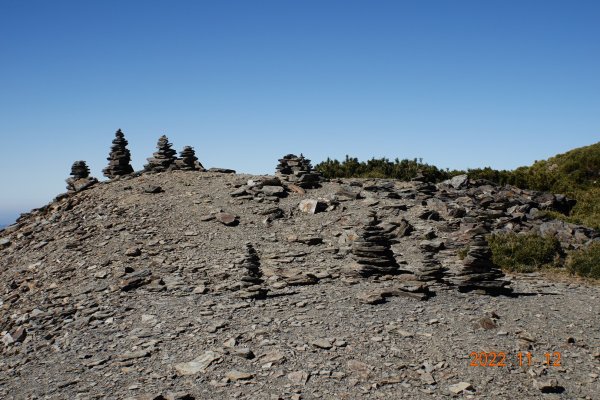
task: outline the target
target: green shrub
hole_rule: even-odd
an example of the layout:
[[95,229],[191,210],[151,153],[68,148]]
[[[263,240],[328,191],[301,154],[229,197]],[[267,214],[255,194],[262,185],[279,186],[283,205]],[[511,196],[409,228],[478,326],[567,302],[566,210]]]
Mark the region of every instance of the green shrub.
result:
[[449,178],[460,173],[460,171],[453,171],[443,170],[435,166],[423,163],[422,159],[403,159],[401,160],[397,158],[392,161],[385,157],[378,159],[374,158],[364,161],[360,161],[356,158],[347,155],[343,161],[328,159],[315,165],[315,169],[321,173],[325,178],[379,178],[396,179],[404,181],[409,181],[421,174],[429,182],[439,182]]
[[595,242],[586,247],[573,251],[569,256],[567,260],[567,269],[572,273],[580,276],[593,278],[596,279],[600,279],[600,242]]
[[504,270],[520,272],[532,272],[540,269],[543,267],[554,267],[558,265],[558,260],[560,260],[561,250],[560,244],[556,238],[550,237],[543,237],[533,234],[522,234],[507,233],[491,235],[488,239],[492,254],[493,262]]
[[589,188],[591,189],[577,191],[574,196],[577,201],[577,203],[569,219],[572,222],[590,227],[596,229],[600,229],[600,200],[600,188]]

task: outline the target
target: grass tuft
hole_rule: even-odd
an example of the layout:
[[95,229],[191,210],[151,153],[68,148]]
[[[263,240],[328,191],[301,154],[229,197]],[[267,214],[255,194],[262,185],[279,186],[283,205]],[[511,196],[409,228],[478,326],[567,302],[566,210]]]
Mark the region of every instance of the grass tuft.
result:
[[545,268],[560,267],[561,248],[560,244],[556,238],[550,237],[544,237],[534,234],[524,234],[504,233],[491,235],[488,239],[489,245],[492,251],[494,263],[504,270],[518,272],[533,272]]
[[600,242],[593,242],[593,243],[584,248],[576,250],[570,253],[567,259],[566,264],[567,269],[573,274],[589,278],[600,279]]

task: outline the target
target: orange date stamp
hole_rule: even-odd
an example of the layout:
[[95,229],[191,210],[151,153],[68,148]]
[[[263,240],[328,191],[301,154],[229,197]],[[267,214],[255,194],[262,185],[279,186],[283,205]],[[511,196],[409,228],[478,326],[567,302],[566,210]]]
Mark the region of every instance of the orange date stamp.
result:
[[542,357],[535,357],[529,352],[519,352],[515,355],[511,355],[504,352],[471,352],[469,356],[470,360],[469,367],[506,367],[511,366],[526,367],[536,365],[543,365],[551,367],[561,367],[561,353],[556,351],[551,353],[544,353]]

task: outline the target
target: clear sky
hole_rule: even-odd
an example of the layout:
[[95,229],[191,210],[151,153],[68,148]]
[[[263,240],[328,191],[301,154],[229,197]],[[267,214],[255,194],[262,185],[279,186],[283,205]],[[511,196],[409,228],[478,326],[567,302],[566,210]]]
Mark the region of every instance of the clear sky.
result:
[[158,136],[167,134],[178,150],[192,144],[205,167],[222,166],[250,173],[273,173],[277,158],[285,154],[302,152],[315,163],[326,158],[417,157],[443,168],[484,167],[513,168],[600,140],[600,0],[401,1],[305,0],[122,1],[0,0],[0,131],[3,154],[0,158],[0,224],[19,213],[45,204],[62,191],[73,160],[86,159],[94,176],[100,177],[115,130],[121,127],[130,143],[134,169],[140,169],[154,150]]

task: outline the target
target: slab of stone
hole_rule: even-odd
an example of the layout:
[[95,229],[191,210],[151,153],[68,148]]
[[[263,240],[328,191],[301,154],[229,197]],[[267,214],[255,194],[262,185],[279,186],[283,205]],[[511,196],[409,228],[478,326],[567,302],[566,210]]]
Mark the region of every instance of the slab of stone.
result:
[[213,363],[220,359],[221,357],[220,355],[212,351],[206,351],[204,354],[198,357],[191,361],[182,363],[175,364],[174,367],[177,372],[182,375],[193,375],[205,372],[208,367]]
[[234,382],[242,380],[248,380],[253,378],[255,374],[235,370],[231,370],[233,371],[229,371],[226,375],[226,378]]
[[286,189],[281,186],[263,186],[260,191],[267,196],[274,196],[281,197],[285,196],[286,192],[285,190]]
[[220,212],[222,213],[217,213],[215,216],[216,220],[227,226],[236,226],[239,222],[239,217],[233,214],[225,212]]
[[466,382],[460,382],[456,384],[454,384],[449,386],[449,391],[454,394],[459,394],[466,390],[473,390],[473,386],[470,383]]
[[331,341],[327,339],[316,339],[310,342],[315,347],[322,349],[328,350],[332,348],[333,346]]
[[235,174],[236,172],[235,170],[224,168],[214,167],[209,169],[208,168],[208,172],[212,172],[228,174]]
[[300,370],[301,371],[295,371],[288,374],[287,377],[290,382],[295,385],[300,385],[302,386],[306,384],[310,376],[308,372]]
[[315,214],[317,211],[319,203],[318,200],[314,199],[303,199],[299,204],[298,208],[303,212],[309,214]]

